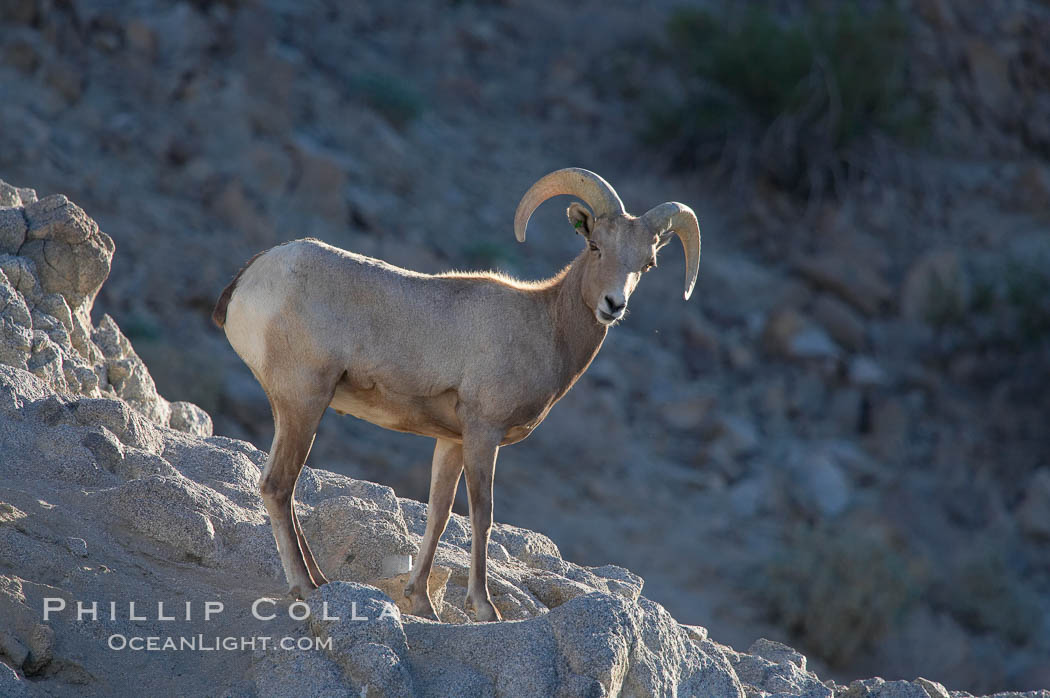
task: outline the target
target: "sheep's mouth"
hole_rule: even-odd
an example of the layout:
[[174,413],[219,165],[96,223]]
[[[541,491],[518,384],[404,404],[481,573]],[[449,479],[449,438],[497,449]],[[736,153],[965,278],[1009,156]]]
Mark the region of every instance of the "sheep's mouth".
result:
[[604,325],[609,325],[613,324],[621,318],[623,314],[617,315],[613,315],[608,313],[601,309],[597,309],[598,318],[600,323]]

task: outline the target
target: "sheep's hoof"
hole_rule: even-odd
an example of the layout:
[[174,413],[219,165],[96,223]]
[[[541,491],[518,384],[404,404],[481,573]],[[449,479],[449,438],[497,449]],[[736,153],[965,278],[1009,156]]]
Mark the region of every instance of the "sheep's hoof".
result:
[[502,618],[499,612],[493,604],[490,599],[486,598],[478,602],[468,595],[465,601],[465,608],[468,612],[473,610],[477,622],[488,622],[501,621]]
[[319,587],[311,581],[310,582],[292,586],[289,590],[287,594],[291,598],[299,600],[305,600],[306,596],[312,591]]
[[427,593],[416,591],[414,584],[408,584],[404,589],[404,595],[411,603],[410,615],[440,621],[440,620]]

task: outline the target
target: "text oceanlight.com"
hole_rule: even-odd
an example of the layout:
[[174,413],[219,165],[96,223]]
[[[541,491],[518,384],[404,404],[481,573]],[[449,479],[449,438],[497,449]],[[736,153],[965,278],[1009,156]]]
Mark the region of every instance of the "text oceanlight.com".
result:
[[[46,623],[58,615],[83,623],[124,620],[134,622],[188,623],[212,622],[225,611],[225,604],[217,600],[174,602],[158,601],[154,603],[81,601],[69,602],[60,597],[44,597],[43,602],[43,619]],[[117,651],[186,651],[303,650],[332,649],[332,637],[255,635],[227,636],[196,632],[181,634],[152,635],[110,634],[107,640],[108,648]],[[302,601],[295,601],[280,610],[276,599],[258,598],[251,605],[251,615],[256,621],[269,622],[284,614],[293,621],[304,621],[316,614],[320,620],[330,622],[362,622],[388,617],[399,620],[400,613],[395,604],[386,602],[378,614],[369,615],[360,613],[356,602],[352,602],[345,617],[332,614],[326,601],[314,608]]]
[[167,637],[151,636],[126,636],[122,634],[114,634],[109,636],[107,643],[111,650],[154,651],[216,651],[223,650],[234,651],[279,649],[286,650],[309,650],[332,649],[332,638],[307,637],[235,636],[219,636],[207,637],[202,634],[191,636]]

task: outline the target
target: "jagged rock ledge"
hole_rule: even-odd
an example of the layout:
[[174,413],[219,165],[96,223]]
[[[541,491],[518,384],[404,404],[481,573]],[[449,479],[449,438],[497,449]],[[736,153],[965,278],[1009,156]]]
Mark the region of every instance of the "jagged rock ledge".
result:
[[16,188],[0,180],[0,363],[29,371],[46,382],[56,393],[100,397],[120,397],[156,424],[203,436],[211,435],[211,421],[207,413],[189,402],[170,403],[158,395],[152,377],[112,318],[106,314],[96,328],[91,325],[90,314],[94,299],[109,273],[115,244],[81,208],[60,194],[39,199],[32,189]]
[[[967,696],[929,680],[885,682],[878,678],[841,687],[808,671],[805,657],[787,646],[761,639],[743,653],[713,641],[704,628],[680,624],[658,604],[642,596],[642,578],[618,566],[585,567],[563,560],[555,543],[538,533],[497,523],[491,536],[490,581],[494,601],[508,622],[474,625],[462,610],[469,564],[469,523],[454,515],[439,548],[431,590],[442,624],[392,611],[404,581],[387,563],[416,552],[425,524],[425,504],[397,497],[391,488],[306,467],[297,492],[302,523],[322,567],[335,580],[310,596],[305,620],[277,613],[289,607],[276,550],[256,487],[265,454],[244,442],[211,435],[210,417],[189,403],[169,403],[158,395],[146,368],[111,318],[91,326],[91,304],[108,272],[114,244],[80,208],[59,195],[38,201],[34,192],[0,183],[0,647],[0,696],[149,694],[443,696],[819,696],[938,698]],[[136,652],[112,647],[113,637],[284,637],[296,639],[291,649],[270,645],[232,651]],[[138,613],[159,603],[197,609],[170,622],[148,612],[139,620],[130,610],[80,619],[72,610],[78,602],[126,603],[139,602]],[[62,599],[68,609],[43,619],[44,599]],[[204,619],[199,608],[207,602],[223,602],[226,612]],[[248,610],[260,600],[275,618],[262,620]],[[1048,691],[1009,695],[1050,698]]]

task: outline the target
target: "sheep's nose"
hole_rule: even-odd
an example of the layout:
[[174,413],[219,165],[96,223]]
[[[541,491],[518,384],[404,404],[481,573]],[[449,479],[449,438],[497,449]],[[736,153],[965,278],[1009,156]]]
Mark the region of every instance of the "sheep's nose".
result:
[[626,307],[626,301],[619,303],[609,295],[606,295],[604,299],[608,307],[612,314],[618,313]]

